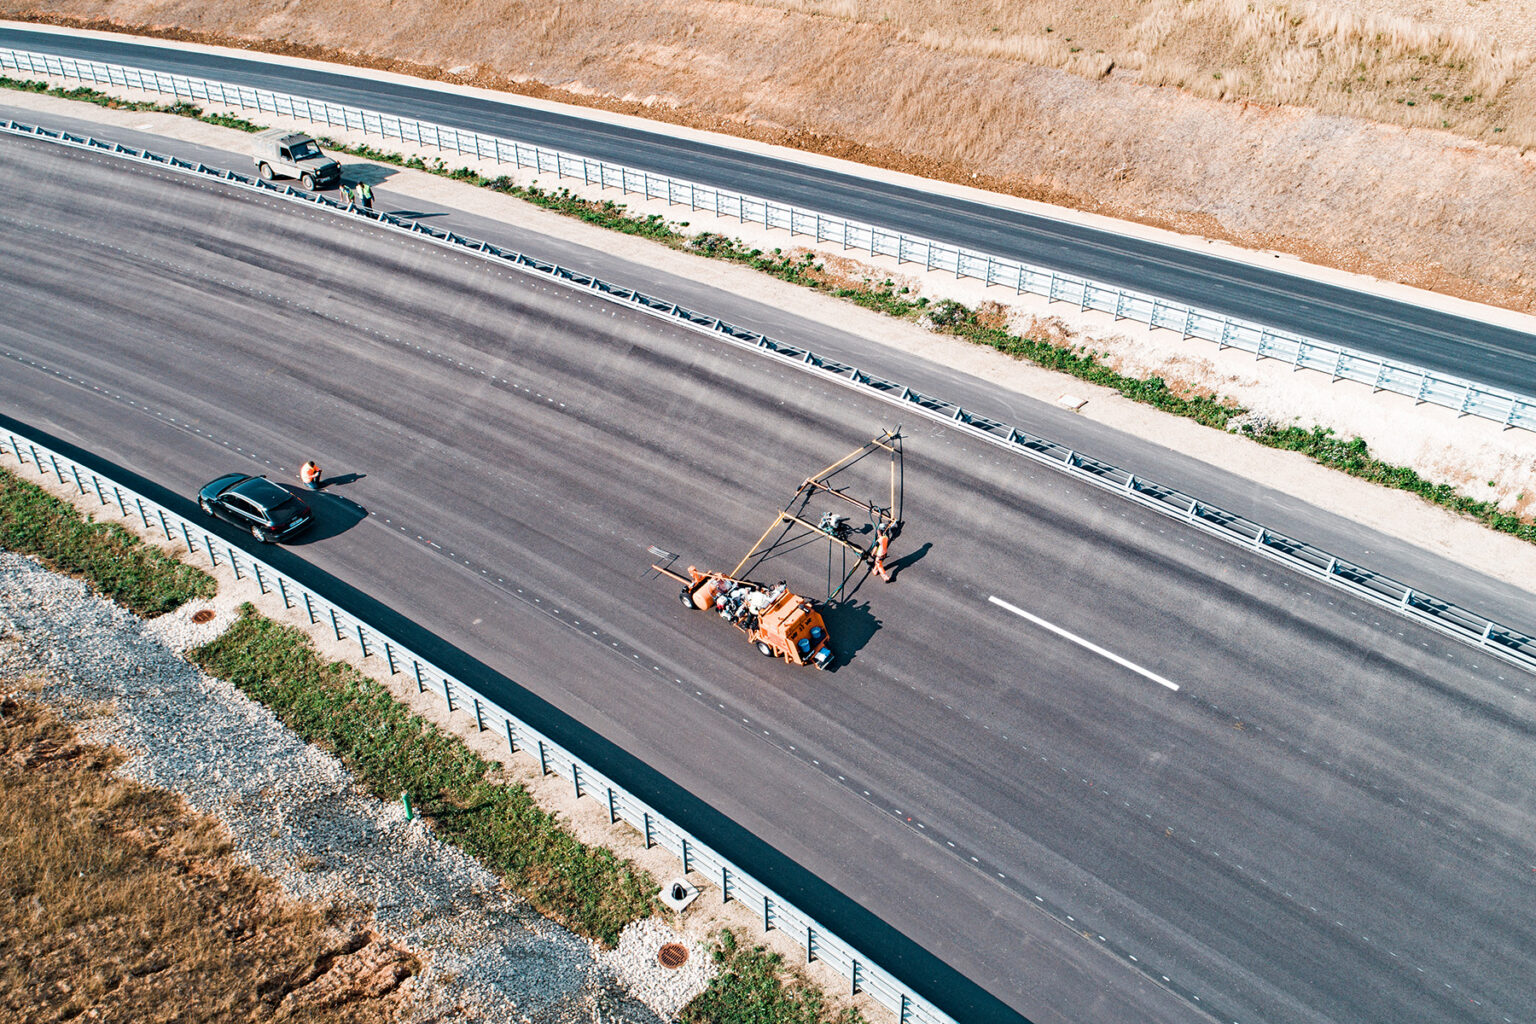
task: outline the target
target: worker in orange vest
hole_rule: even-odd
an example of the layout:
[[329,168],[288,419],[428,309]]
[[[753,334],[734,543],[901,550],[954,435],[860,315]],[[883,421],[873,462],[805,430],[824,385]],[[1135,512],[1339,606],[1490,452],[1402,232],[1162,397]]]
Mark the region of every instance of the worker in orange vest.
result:
[[321,468],[312,460],[307,460],[302,467],[299,474],[301,481],[308,489],[319,490],[319,484],[321,476]]
[[875,546],[873,564],[875,572],[879,574],[884,582],[891,582],[893,577],[890,571],[885,565],[885,560],[888,550],[890,539],[890,523],[881,523],[877,530],[878,539]]

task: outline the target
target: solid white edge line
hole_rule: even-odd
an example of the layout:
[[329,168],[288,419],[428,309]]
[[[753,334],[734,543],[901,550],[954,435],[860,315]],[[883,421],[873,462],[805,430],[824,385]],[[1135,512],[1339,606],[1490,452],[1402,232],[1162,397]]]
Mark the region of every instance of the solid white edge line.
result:
[[1018,616],[1140,675],[1145,677],[1175,692],[1179,691],[1180,686],[1161,676],[1070,632],[1001,599],[994,595],[989,597],[990,602]]

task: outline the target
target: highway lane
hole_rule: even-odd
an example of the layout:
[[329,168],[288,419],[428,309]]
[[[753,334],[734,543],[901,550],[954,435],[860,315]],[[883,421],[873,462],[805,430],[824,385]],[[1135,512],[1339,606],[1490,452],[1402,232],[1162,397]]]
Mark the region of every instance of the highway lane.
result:
[[[620,310],[330,218],[90,157],[8,142],[0,151],[13,192],[4,207],[0,407],[184,492],[231,464],[292,466],[314,451],[332,471],[368,473],[342,492],[372,513],[355,527],[294,549],[582,719],[836,886],[1035,1020],[1182,1020],[1210,1007],[1235,1020],[1500,1020],[1536,1003],[1521,955],[1531,937],[1530,680],[1420,631],[985,446],[925,425],[912,430],[903,552],[925,551],[893,587],[864,587],[831,618],[851,657],[836,674],[797,673],[762,659],[639,572],[651,542],[707,565],[732,562],[799,478],[869,434],[889,413],[865,399]],[[994,593],[1182,684],[1176,695],[990,605]],[[808,550],[784,561],[784,574],[813,581],[824,568]],[[573,617],[601,634],[576,644]]]
[[[1531,625],[1531,592],[1504,583],[1272,489],[1163,447],[1157,439],[1134,437],[1053,406],[1020,399],[972,377],[896,351],[864,337],[801,318],[771,305],[624,259],[609,252],[435,204],[397,190],[388,178],[378,187],[380,208],[405,217],[420,216],[438,227],[541,256],[615,282],[718,314],[731,321],[856,366],[881,365],[889,376],[960,403],[965,409],[1018,426],[1100,458],[1134,468],[1142,477],[1169,484],[1279,532],[1305,539],[1336,555],[1432,591],[1437,596],[1522,628]],[[50,114],[44,119],[50,129],[73,131],[218,167],[240,168],[249,160],[244,152],[209,148],[89,120]],[[0,116],[31,123],[38,119],[35,112],[5,105],[0,93]],[[369,164],[370,174],[394,174],[389,165]]]
[[736,190],[1036,264],[1179,301],[1529,395],[1536,394],[1536,337],[1526,333],[1201,253],[1117,235],[1084,226],[924,192],[878,180],[808,167],[797,163],[545,111],[353,76],[342,69],[325,72],[262,63],[261,59],[199,53],[124,39],[84,39],[3,27],[0,45],[217,79],[338,102],[514,138]]

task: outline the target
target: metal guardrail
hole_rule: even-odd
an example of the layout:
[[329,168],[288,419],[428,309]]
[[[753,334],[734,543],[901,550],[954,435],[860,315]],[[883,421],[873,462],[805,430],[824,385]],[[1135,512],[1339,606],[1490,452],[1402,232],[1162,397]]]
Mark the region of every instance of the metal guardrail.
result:
[[647,848],[658,845],[680,859],[684,872],[699,872],[719,886],[722,902],[738,901],[752,906],[765,931],[778,930],[790,936],[805,950],[807,961],[822,961],[848,980],[850,993],[867,993],[897,1015],[898,1024],[951,1024],[955,1021],[801,910],[575,755],[462,681],[275,568],[159,504],[28,437],[8,432],[0,443],[0,458],[9,456],[41,477],[54,476],[61,484],[118,510],[125,520],[139,519],[147,535],[157,534],[218,566],[228,565],[237,579],[251,578],[263,594],[276,594],[287,609],[303,611],[310,623],[330,627],[337,641],[356,643],[363,659],[381,658],[391,674],[413,680],[422,694],[429,691],[443,699],[449,712],[460,711],[472,716],[479,731],[495,730],[513,753],[524,751],[538,759],[542,773],[562,776],[572,783],[576,797],[590,797],[606,804],[611,822],[625,821],[643,836]]
[[769,356],[929,418],[943,422],[1233,544],[1276,561],[1297,572],[1337,587],[1536,673],[1536,638],[1254,521],[1051,440],[971,412],[951,402],[694,310],[513,250],[376,211],[350,210],[325,197],[231,172],[84,137],[3,121],[0,133],[27,135],[198,175],[213,177],[230,184],[372,220],[382,227],[471,254],[587,292],[713,337]]
[[1040,267],[740,193],[518,141],[339,104],[192,77],[34,52],[0,48],[0,68],[160,93],[174,97],[276,114],[432,147],[629,192],[797,234],[945,272],[1106,313],[1254,354],[1355,382],[1514,427],[1536,430],[1536,399],[1262,325]]

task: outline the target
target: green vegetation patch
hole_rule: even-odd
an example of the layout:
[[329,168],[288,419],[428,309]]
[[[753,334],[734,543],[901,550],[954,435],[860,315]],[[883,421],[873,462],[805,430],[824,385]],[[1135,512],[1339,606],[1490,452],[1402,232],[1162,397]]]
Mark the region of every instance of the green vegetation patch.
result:
[[855,1008],[846,1008],[831,1016],[819,989],[787,971],[780,954],[769,951],[762,945],[747,946],[740,944],[732,931],[723,928],[717,935],[713,956],[719,971],[707,989],[688,1004],[680,1018],[683,1024],[865,1024],[867,1019]]
[[1378,484],[1416,494],[1427,501],[1476,520],[1499,532],[1510,534],[1524,541],[1536,543],[1536,523],[1499,509],[1496,502],[1475,499],[1458,492],[1452,485],[1425,480],[1412,468],[1391,465],[1372,456],[1365,441],[1358,437],[1345,441],[1326,428],[1315,427],[1309,430],[1297,426],[1281,427],[1273,425],[1253,426],[1244,423],[1239,432],[1269,447],[1302,452],[1321,464]]
[[384,687],[348,664],[323,661],[304,632],[266,619],[247,602],[236,622],[218,639],[189,653],[189,658],[212,675],[228,680],[271,710],[303,739],[332,751],[377,798],[391,801],[408,792],[416,809],[432,820],[435,835],[472,855],[523,894],[543,914],[578,933],[612,946],[626,925],[652,912],[657,885],[649,875],[605,848],[585,846],[553,815],[537,806],[525,787],[494,780],[498,766],[470,750],[461,740],[408,710]]
[[121,99],[85,86],[67,89],[49,86],[45,81],[26,80],[0,76],[0,87],[93,104],[103,108],[173,114],[252,133],[264,130],[262,126],[241,118],[226,114],[206,115],[201,108],[189,102],[179,101],[172,104],[164,104],[152,101],[133,101]]
[[75,507],[5,469],[0,469],[0,548],[36,557],[51,569],[87,580],[94,590],[148,619],[170,612],[193,598],[213,597],[218,587],[213,577],[149,545],[119,524],[90,522]]

